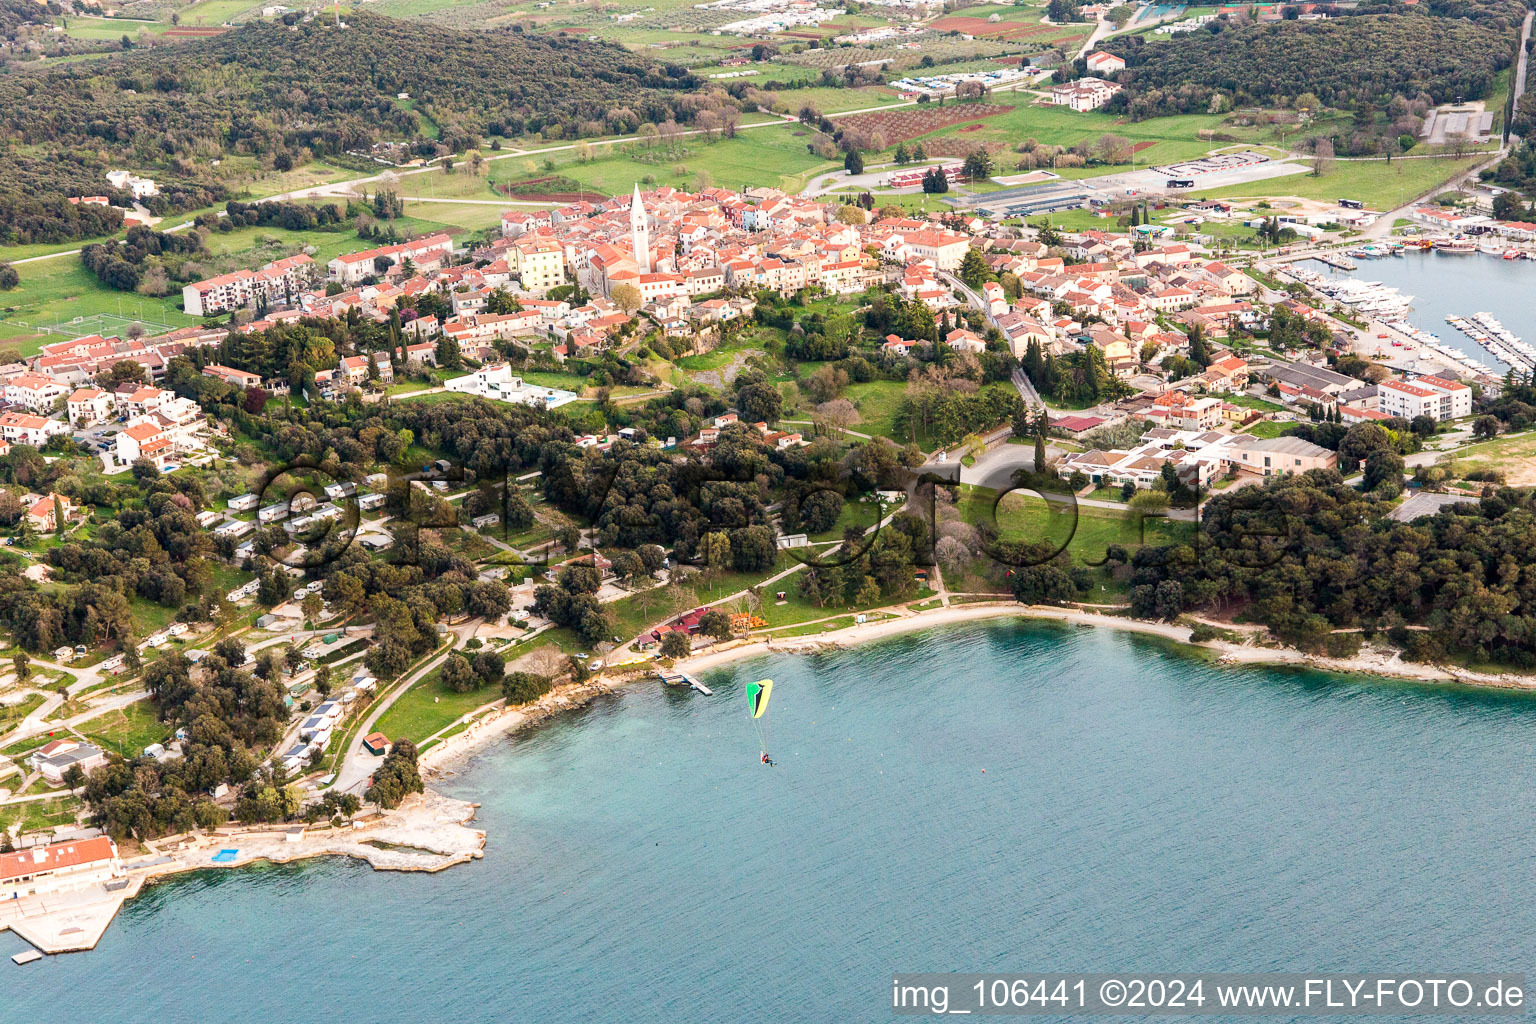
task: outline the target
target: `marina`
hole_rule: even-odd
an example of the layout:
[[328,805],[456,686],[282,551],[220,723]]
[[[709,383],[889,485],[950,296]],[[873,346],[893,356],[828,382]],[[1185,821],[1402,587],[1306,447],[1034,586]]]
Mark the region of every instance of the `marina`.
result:
[[1524,372],[1529,372],[1536,364],[1536,349],[1510,331],[1489,312],[1480,312],[1467,319],[1453,314],[1446,316],[1447,322],[1484,348],[1497,360]]
[[1401,318],[1410,310],[1414,296],[1402,294],[1398,289],[1378,281],[1363,281],[1352,278],[1329,278],[1301,267],[1292,267],[1287,270],[1294,277],[1333,299],[1369,316],[1381,318]]
[[[1402,338],[1378,339],[1386,361],[1397,363],[1392,354],[1410,344],[1422,347],[1424,356],[1451,362],[1469,375],[1501,377],[1512,367],[1527,371],[1533,364],[1527,340],[1536,341],[1536,309],[1526,300],[1534,278],[1526,256],[1505,258],[1510,249],[1498,254],[1471,251],[1467,258],[1453,258],[1431,248],[1431,240],[1404,243],[1397,258],[1377,258],[1369,263],[1369,283],[1312,259],[1285,267],[1283,272],[1329,295],[1323,286],[1338,288],[1348,279],[1358,284],[1372,283],[1411,296],[1408,308],[1396,316],[1362,312]],[[1519,344],[1512,344],[1476,318],[1483,313]],[[1489,345],[1472,335],[1483,334]]]

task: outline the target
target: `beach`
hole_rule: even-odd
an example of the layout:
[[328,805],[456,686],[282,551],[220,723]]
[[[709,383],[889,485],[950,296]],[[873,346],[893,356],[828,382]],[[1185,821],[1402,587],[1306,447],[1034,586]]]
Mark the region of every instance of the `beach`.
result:
[[[575,709],[639,680],[656,678],[653,666],[635,666],[555,688],[537,701],[513,708],[496,708],[462,732],[422,752],[419,763],[427,790],[393,810],[364,815],[349,827],[258,826],[171,837],[146,843],[138,854],[125,858],[125,885],[53,898],[47,907],[12,906],[0,918],[0,932],[8,927],[47,953],[93,948],[122,906],[152,880],[190,872],[241,867],[261,861],[283,864],[309,858],[341,856],[365,861],[377,870],[434,872],[482,858],[487,832],[470,826],[478,805],[443,795],[434,786],[450,783],[470,756],[507,735]],[[1007,619],[1134,633],[1202,652],[1205,666],[1290,666],[1343,675],[1396,678],[1429,684],[1452,683],[1492,690],[1536,690],[1536,678],[1509,673],[1495,674],[1404,662],[1396,654],[1367,647],[1348,660],[1318,656],[1281,646],[1266,646],[1268,633],[1256,627],[1209,623],[1232,633],[1247,635],[1248,643],[1222,639],[1193,644],[1189,625],[1133,619],[1082,608],[1031,606],[1000,600],[922,610],[886,609],[890,617],[816,635],[785,638],[745,638],[715,646],[676,663],[672,668],[696,675],[753,657],[837,651],[918,632]]]
[[[913,611],[820,634],[782,638],[751,638],[727,642],[675,662],[672,669],[694,675],[745,659],[771,654],[806,653],[850,647],[914,632],[1006,618],[1118,630],[1158,638],[1208,653],[1216,664],[1236,666],[1296,666],[1343,675],[1365,675],[1428,683],[1449,683],[1495,689],[1536,691],[1536,677],[1512,673],[1491,673],[1404,661],[1396,651],[1383,651],[1367,645],[1353,658],[1332,658],[1282,646],[1263,646],[1256,641],[1268,633],[1248,626],[1255,643],[1236,643],[1222,638],[1199,643],[1191,639],[1192,627],[1175,623],[1137,619],[1076,608],[1034,605],[1003,600]],[[558,687],[535,702],[481,718],[469,729],[422,753],[420,760],[424,778],[450,772],[455,763],[486,743],[639,680],[656,678],[653,666],[630,666],[622,674],[606,673],[582,683]],[[1223,623],[1209,623],[1228,632],[1243,630]]]

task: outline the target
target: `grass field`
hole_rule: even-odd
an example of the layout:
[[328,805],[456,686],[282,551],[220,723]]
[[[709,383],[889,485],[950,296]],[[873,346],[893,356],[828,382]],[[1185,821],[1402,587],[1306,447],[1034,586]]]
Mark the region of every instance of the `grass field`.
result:
[[890,437],[899,443],[903,440],[895,437],[894,420],[905,393],[906,384],[894,381],[873,381],[848,385],[842,396],[854,403],[859,413],[860,423],[849,427],[854,431],[879,436]]
[[257,4],[248,0],[201,0],[181,13],[180,20],[183,25],[194,26],[214,26],[223,24],[255,8]]
[[1385,211],[1398,207],[1436,188],[1442,183],[1474,166],[1486,157],[1470,156],[1462,159],[1438,158],[1395,160],[1389,166],[1383,161],[1337,161],[1321,176],[1296,174],[1255,183],[1201,191],[1188,197],[1192,199],[1217,198],[1294,197],[1332,202],[1342,197],[1361,200],[1368,208]]
[[19,832],[23,834],[75,823],[81,805],[78,800],[68,797],[61,797],[53,800],[39,800],[0,809],[0,829],[6,829],[14,822],[20,822]]
[[[0,348],[13,349],[22,356],[34,354],[44,343],[74,336],[70,334],[45,335],[39,328],[106,313],[123,319],[120,325],[81,324],[75,334],[101,333],[124,329],[130,320],[144,320],[147,334],[202,322],[181,312],[179,290],[161,299],[107,289],[82,267],[78,256],[67,254],[15,266],[22,280],[17,288],[0,294]],[[289,231],[272,227],[255,227],[208,233],[205,245],[214,256],[227,259],[235,266],[252,267],[313,247],[315,260],[322,264],[340,253],[359,251],[375,244],[359,238],[354,231]],[[407,203],[406,216],[394,222],[397,230],[404,235],[445,231],[456,236],[496,227],[504,208],[496,205],[434,203]]]
[[62,340],[66,335],[43,336],[37,328],[78,317],[109,313],[156,322],[174,327],[195,324],[200,321],[181,313],[178,299],[157,299],[106,289],[80,263],[77,256],[61,256],[57,258],[16,266],[22,282],[15,290],[0,294],[0,347],[17,349],[22,356],[35,354],[46,340]]
[[137,757],[148,745],[164,741],[170,734],[169,727],[157,719],[151,701],[141,700],[86,722],[81,731],[105,750],[111,750],[127,758]]
[[120,18],[66,16],[59,19],[66,34],[75,38],[97,40],[118,40],[124,35],[135,37],[143,30],[156,35],[162,34],[173,26],[166,22]]
[[1109,545],[1138,546],[1144,543],[1161,544],[1190,536],[1194,524],[1162,518],[1142,518],[1133,513],[1087,506],[1074,507],[1066,502],[1048,501],[1034,494],[1015,492],[1007,493],[993,511],[997,492],[990,488],[962,485],[958,509],[966,522],[993,524],[994,518],[999,541],[1006,543],[1045,542],[1063,548],[1080,566],[1101,563]]
[[797,114],[807,104],[826,114],[873,107],[905,104],[895,92],[884,86],[857,88],[844,88],[821,86],[811,86],[802,88],[773,92],[781,109],[788,113]]
[[15,704],[0,707],[0,728],[8,728],[11,724],[19,722],[45,703],[47,699],[43,694],[32,694]]
[[[711,143],[694,135],[679,140],[677,152],[670,154],[659,144],[649,151],[636,149],[634,157],[611,146],[592,147],[594,159],[583,164],[573,148],[490,162],[489,178],[497,182],[521,180],[556,173],[572,178],[605,195],[628,193],[638,181],[642,186],[661,185],[696,188],[702,171],[714,185],[738,189],[767,185],[798,192],[809,175],[839,166],[816,158],[805,149],[811,134],[791,125],[772,125],[739,131],[736,137]],[[436,188],[461,189],[472,187],[463,184],[421,180],[439,177],[435,175],[418,175],[410,183],[411,195],[437,196]],[[553,173],[544,168],[546,159],[554,164]]]
[[374,726],[393,740],[405,737],[418,742],[450,725],[456,719],[480,706],[500,698],[500,692],[488,685],[465,693],[453,692],[441,684],[439,667],[396,700]]

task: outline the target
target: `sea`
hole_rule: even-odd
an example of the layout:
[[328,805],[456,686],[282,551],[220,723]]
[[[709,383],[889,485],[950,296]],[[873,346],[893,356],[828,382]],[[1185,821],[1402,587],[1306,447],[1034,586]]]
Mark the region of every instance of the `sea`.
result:
[[1536,345],[1536,306],[1529,301],[1529,291],[1536,278],[1536,266],[1525,260],[1503,260],[1500,256],[1482,253],[1450,254],[1436,252],[1408,251],[1401,256],[1372,259],[1349,258],[1358,268],[1354,271],[1342,271],[1311,259],[1300,264],[1329,278],[1349,278],[1388,285],[1414,297],[1406,319],[1412,325],[1433,334],[1450,347],[1476,359],[1501,374],[1509,367],[1445,320],[1448,315],[1467,317],[1479,312],[1490,312],[1517,336]]
[[[1184,648],[1119,631],[1013,621],[947,627],[828,653],[758,657],[706,675],[713,697],[645,681],[474,754],[442,788],[479,804],[486,858],[433,875],[386,873],[341,858],[189,874],[155,885],[125,906],[96,949],[17,967],[0,958],[0,1022],[193,1022],[835,1022],[888,1020],[892,974],[925,971],[1522,971],[1536,965],[1534,699],[1524,695],[1266,668],[1217,666]],[[775,679],[767,720],[774,767],[761,765],[743,688],[757,678]],[[26,948],[4,933],[0,955]]]

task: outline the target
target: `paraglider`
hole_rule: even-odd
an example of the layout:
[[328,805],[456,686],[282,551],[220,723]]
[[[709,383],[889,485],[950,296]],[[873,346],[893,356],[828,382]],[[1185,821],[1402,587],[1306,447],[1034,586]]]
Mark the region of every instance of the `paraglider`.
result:
[[767,751],[769,722],[767,715],[773,684],[771,678],[746,683],[746,692],[748,700],[750,716],[761,747],[761,763],[770,766],[774,764]]

